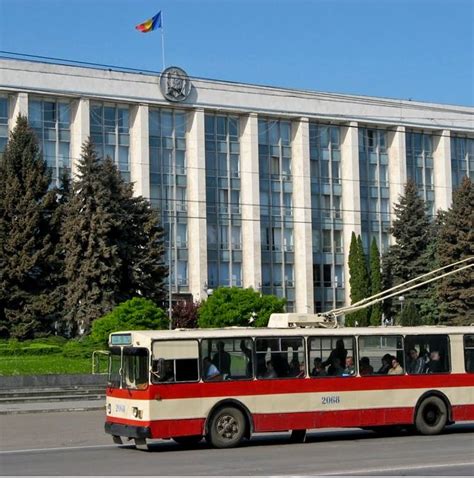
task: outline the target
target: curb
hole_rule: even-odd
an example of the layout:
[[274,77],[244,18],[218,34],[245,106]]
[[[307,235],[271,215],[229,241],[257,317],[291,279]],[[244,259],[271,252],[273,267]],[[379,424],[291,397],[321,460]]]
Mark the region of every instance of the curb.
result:
[[23,414],[40,413],[68,412],[72,412],[83,411],[83,412],[92,411],[105,410],[105,405],[101,406],[91,407],[78,407],[58,408],[54,409],[28,410],[16,410],[0,411],[0,416],[5,415]]

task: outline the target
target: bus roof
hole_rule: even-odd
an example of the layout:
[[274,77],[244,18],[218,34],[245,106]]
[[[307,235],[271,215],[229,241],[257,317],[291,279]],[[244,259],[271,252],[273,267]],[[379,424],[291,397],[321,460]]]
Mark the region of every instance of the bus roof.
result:
[[474,334],[474,326],[419,326],[413,327],[390,326],[386,327],[353,327],[331,328],[265,328],[243,327],[231,327],[215,329],[178,329],[168,330],[122,331],[111,334],[131,334],[134,344],[145,346],[156,340],[196,339],[201,338],[207,339],[218,338],[262,337],[295,336],[307,335],[314,336],[380,335],[392,335],[403,334],[407,335],[440,334]]

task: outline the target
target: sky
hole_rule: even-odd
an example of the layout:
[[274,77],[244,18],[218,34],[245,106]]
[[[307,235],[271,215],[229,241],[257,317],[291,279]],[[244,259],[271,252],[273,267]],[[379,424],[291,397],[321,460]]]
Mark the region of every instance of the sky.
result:
[[180,66],[191,76],[300,89],[416,100],[470,106],[474,105],[474,0],[0,0],[0,56],[5,56],[4,51],[158,71],[162,69],[162,36],[160,30],[145,34],[135,30],[134,26],[162,11],[166,66]]

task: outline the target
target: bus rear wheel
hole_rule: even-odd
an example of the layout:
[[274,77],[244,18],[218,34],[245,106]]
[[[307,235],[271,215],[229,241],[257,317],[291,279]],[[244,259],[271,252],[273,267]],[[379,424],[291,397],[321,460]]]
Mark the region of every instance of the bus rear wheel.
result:
[[415,426],[418,432],[424,435],[434,435],[440,433],[444,428],[448,420],[448,411],[445,402],[440,398],[435,396],[431,396],[422,401],[417,411],[415,421]]
[[198,444],[202,439],[202,435],[190,435],[192,436],[187,436],[173,437],[172,439],[177,443],[183,446],[190,446]]
[[208,431],[206,438],[211,444],[213,446],[217,448],[228,448],[236,446],[241,442],[246,430],[246,422],[243,413],[235,407],[226,407],[216,411],[211,418]]

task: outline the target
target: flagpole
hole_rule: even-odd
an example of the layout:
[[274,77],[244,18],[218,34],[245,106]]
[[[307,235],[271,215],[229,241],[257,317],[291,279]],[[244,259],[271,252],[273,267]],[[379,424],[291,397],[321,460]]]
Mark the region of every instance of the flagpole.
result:
[[164,29],[163,24],[164,26],[163,17],[163,13],[161,13],[161,30],[162,48],[162,71],[166,70],[165,69],[165,56],[164,37]]

